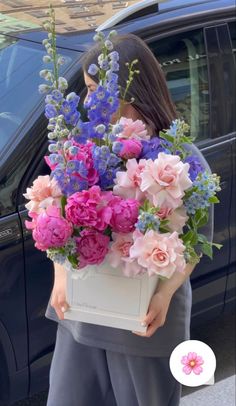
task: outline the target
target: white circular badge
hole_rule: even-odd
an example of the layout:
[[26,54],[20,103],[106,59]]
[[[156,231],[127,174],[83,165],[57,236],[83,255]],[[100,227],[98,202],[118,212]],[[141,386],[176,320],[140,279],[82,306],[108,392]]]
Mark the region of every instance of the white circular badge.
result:
[[169,362],[170,369],[172,374],[177,381],[182,384],[186,386],[194,387],[209,383],[210,384],[214,383],[214,375],[216,367],[216,358],[214,353],[212,349],[205,343],[201,341],[195,340],[188,340],[181,343],[172,351]]

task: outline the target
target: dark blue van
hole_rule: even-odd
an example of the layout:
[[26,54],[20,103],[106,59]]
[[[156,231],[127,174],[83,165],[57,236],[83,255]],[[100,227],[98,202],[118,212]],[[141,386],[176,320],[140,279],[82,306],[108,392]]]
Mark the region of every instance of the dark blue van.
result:
[[[23,194],[37,176],[48,173],[43,158],[47,150],[47,121],[44,116],[44,100],[36,91],[41,80],[38,73],[42,66],[43,49],[41,42],[46,35],[41,31],[2,33],[0,27],[0,405],[10,405],[16,400],[28,397],[47,388],[49,369],[55,341],[56,323],[46,319],[44,315],[53,285],[53,266],[44,253],[35,249],[31,235],[25,228],[24,221],[27,216]],[[196,136],[196,144],[204,154],[213,171],[221,176],[220,204],[215,206],[215,228],[214,241],[223,244],[222,250],[215,250],[213,262],[205,257],[191,275],[193,294],[192,325],[202,323],[232,308],[235,304],[234,276],[236,259],[235,182],[236,142],[235,93],[236,21],[234,0],[169,0],[143,13],[139,12],[125,19],[115,28],[120,32],[133,32],[145,40],[157,57],[165,73],[172,96],[181,115],[191,126],[191,133]],[[70,88],[83,94],[84,86],[79,59],[92,41],[93,32],[82,32],[58,36],[58,46],[66,61],[63,73],[69,81]]]

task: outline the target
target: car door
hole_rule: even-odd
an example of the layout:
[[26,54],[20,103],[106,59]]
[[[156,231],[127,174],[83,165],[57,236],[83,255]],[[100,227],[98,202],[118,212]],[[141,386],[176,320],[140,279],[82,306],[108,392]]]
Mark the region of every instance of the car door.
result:
[[229,103],[228,107],[232,112],[232,116],[230,121],[229,119],[230,126],[226,130],[226,135],[230,136],[231,140],[232,154],[232,193],[230,213],[230,256],[228,272],[227,277],[227,283],[225,299],[225,311],[231,310],[235,311],[236,291],[236,125],[235,104],[236,86],[235,82],[236,74],[236,20],[229,22],[228,27],[231,40],[231,44],[228,48],[228,54],[233,55],[232,62],[232,73],[229,79],[228,86],[231,90],[233,99],[229,99]]
[[[225,137],[224,129],[219,118],[226,111],[222,107],[225,95],[222,84],[219,88],[220,77],[223,73],[221,65],[217,66],[215,60],[220,54],[220,47],[216,37],[212,37],[208,27],[194,29],[185,27],[172,35],[169,31],[166,37],[159,39],[152,38],[149,45],[155,54],[165,73],[168,85],[179,114],[184,119],[191,125],[191,135],[196,137],[195,142],[204,155],[211,168],[212,172],[217,172],[221,177],[222,190],[219,194],[220,204],[215,205],[214,241],[224,245],[220,251],[214,249],[214,257],[213,261],[206,257],[198,264],[191,276],[191,280],[193,291],[193,301],[192,314],[194,322],[203,319],[203,315],[209,310],[215,314],[219,314],[223,308],[230,249],[229,216],[231,202],[229,198],[231,194],[232,183],[231,139]],[[214,30],[218,31],[217,26]]]
[[[45,256],[34,248],[32,238],[25,229],[24,221],[27,216],[27,211],[24,205],[25,200],[23,194],[29,184],[24,184],[23,179],[30,179],[30,184],[34,178],[34,167],[39,164],[42,158],[38,153],[42,145],[46,152],[47,144],[47,137],[46,133],[47,119],[43,117],[44,97],[38,93],[38,85],[43,82],[38,73],[44,66],[42,59],[45,51],[40,43],[1,35],[0,40],[0,187],[0,317],[0,397],[13,396],[12,401],[28,395],[30,386],[34,392],[46,388],[48,384],[48,370],[50,363],[51,352],[54,344],[56,326],[44,317],[44,310],[49,298],[52,281],[52,267],[49,260],[44,267]],[[65,64],[62,68],[62,72],[69,75],[70,70],[76,65],[77,52],[61,50],[65,60]],[[31,371],[35,371],[35,379],[33,379]],[[7,393],[10,386],[11,394]]]

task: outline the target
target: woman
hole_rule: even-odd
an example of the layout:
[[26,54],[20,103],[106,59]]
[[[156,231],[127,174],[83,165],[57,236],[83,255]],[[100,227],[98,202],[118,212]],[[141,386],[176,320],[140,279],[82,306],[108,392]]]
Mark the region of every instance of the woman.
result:
[[[190,326],[192,295],[191,286],[189,277],[194,267],[187,264],[185,274],[177,273],[169,280],[159,282],[157,289],[152,298],[147,315],[142,322],[147,325],[147,332],[144,334],[68,320],[64,320],[64,312],[68,306],[65,295],[66,274],[62,266],[55,264],[55,279],[50,302],[46,312],[46,317],[58,322],[56,344],[50,372],[50,385],[47,406],[126,406],[178,406],[181,394],[181,385],[173,377],[169,368],[169,358],[174,348],[183,341],[190,339]],[[128,103],[134,97],[134,102],[123,105],[121,115],[133,119],[140,119],[144,121],[151,136],[157,136],[161,129],[168,128],[172,120],[176,118],[176,111],[168,90],[163,72],[151,51],[143,41],[133,34],[115,36],[113,41],[115,50],[119,52],[120,60],[119,83],[124,90],[126,86],[127,70],[125,63],[138,59],[137,69],[141,72],[136,76],[127,94]],[[97,44],[87,52],[83,60],[83,68],[88,97],[97,88],[98,78],[88,74],[89,65],[96,62],[100,51]],[[213,233],[213,219],[212,206],[208,226],[202,230],[210,241]],[[198,149],[193,146],[194,152],[200,159],[203,166],[209,168],[208,164]]]

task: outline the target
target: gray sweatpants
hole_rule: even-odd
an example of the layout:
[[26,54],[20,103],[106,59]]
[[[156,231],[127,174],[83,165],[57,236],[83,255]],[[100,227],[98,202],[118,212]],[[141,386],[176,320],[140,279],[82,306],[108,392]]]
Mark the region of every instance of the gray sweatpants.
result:
[[75,341],[70,331],[59,324],[58,327],[55,348],[52,360],[50,372],[50,385],[47,403],[47,406],[178,406],[180,401],[182,385],[175,380],[170,371],[168,357],[138,357],[105,350],[84,345]]

